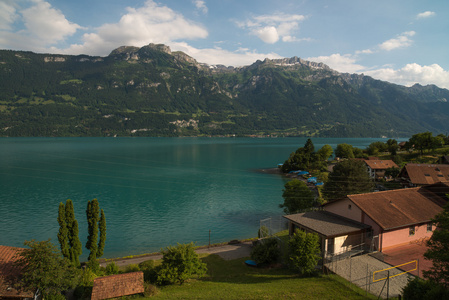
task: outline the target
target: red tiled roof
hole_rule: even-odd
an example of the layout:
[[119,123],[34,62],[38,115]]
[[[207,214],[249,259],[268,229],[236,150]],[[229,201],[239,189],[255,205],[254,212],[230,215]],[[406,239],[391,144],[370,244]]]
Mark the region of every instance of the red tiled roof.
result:
[[444,182],[449,181],[449,165],[445,164],[407,164],[402,170],[399,177],[408,177],[412,183],[418,185],[422,185],[433,184],[439,182]]
[[347,197],[372,219],[376,223],[385,230],[408,226],[415,224],[429,222],[437,214],[443,210],[443,208],[431,200],[434,194],[422,188],[409,188],[403,189],[354,195],[348,195]]
[[4,246],[0,245],[0,298],[33,298],[34,294],[33,292],[21,290],[19,291],[11,287],[10,278],[17,278],[20,274],[20,268],[16,267],[14,263],[15,263],[17,259],[19,254],[25,249],[23,248]]
[[136,294],[144,292],[144,277],[143,272],[139,271],[140,272],[135,272],[116,275],[95,278],[93,287],[92,292],[91,300],[98,300],[103,299],[114,298],[123,296]]
[[371,169],[376,170],[382,170],[387,169],[392,167],[399,168],[392,160],[365,160],[365,162]]

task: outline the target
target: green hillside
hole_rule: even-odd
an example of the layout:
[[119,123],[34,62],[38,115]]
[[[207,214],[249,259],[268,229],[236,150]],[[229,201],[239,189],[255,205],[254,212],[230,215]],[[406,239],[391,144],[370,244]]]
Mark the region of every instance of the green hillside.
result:
[[167,46],[150,44],[144,47],[122,47],[113,51],[106,57],[57,55],[5,50],[0,50],[0,136],[172,136],[239,135],[315,136],[328,137],[399,137],[429,130],[435,133],[446,132],[449,128],[449,91],[432,86],[423,87],[418,85],[409,88],[380,81],[361,75],[340,74],[324,65],[302,60],[296,57],[287,59],[258,61],[250,66],[239,68],[203,65],[181,52],[171,52]]

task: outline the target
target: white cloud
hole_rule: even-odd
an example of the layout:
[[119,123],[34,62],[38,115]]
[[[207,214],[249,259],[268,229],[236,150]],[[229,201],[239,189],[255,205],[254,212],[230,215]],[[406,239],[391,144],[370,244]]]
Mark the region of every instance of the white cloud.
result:
[[434,84],[441,88],[449,89],[449,71],[447,71],[437,64],[433,64],[425,67],[415,63],[408,64],[399,69],[395,69],[391,66],[371,69],[357,63],[357,58],[349,54],[343,55],[337,54],[333,54],[328,56],[310,57],[305,59],[312,61],[325,63],[331,68],[339,72],[346,73],[362,73],[377,79],[407,86],[411,86],[416,83],[423,85]]
[[128,7],[126,14],[122,16],[118,23],[109,24],[105,24],[96,29],[95,32],[85,34],[83,37],[83,44],[73,45],[68,49],[59,50],[73,54],[86,53],[96,55],[107,55],[113,49],[123,45],[129,45],[141,47],[150,43],[158,43],[169,44],[174,41],[181,39],[191,39],[206,38],[209,34],[204,27],[186,19],[180,14],[165,6],[160,5],[151,0],[147,0],[142,8],[134,8]]
[[435,15],[435,12],[430,11],[426,11],[422,13],[420,13],[417,15],[417,19],[421,19],[431,17]]
[[199,0],[194,0],[193,2],[198,10],[202,12],[203,14],[207,14],[208,12],[208,7],[206,6],[205,1]]
[[252,19],[245,22],[235,22],[241,28],[248,29],[250,33],[260,38],[263,42],[271,44],[275,43],[281,39],[283,42],[292,42],[297,41],[308,40],[310,39],[300,39],[293,36],[293,33],[299,29],[299,23],[305,19],[305,16],[296,14],[283,14],[279,13],[279,14],[255,16]]
[[343,55],[336,53],[338,54],[333,54],[329,56],[325,56],[311,57],[305,59],[307,60],[317,62],[321,62],[327,65],[331,68],[340,72],[345,73],[356,73],[361,70],[365,69],[365,67],[356,63],[356,59],[352,56],[348,54]]
[[171,49],[177,51],[182,51],[196,59],[197,61],[202,63],[206,63],[210,65],[221,65],[238,67],[239,66],[244,66],[252,64],[258,60],[263,60],[266,58],[274,59],[277,58],[282,58],[281,56],[275,53],[269,53],[265,54],[250,50],[246,48],[241,48],[234,52],[222,49],[218,47],[214,48],[200,49],[193,47],[186,43],[182,42],[180,43],[174,43],[170,45]]
[[53,8],[49,3],[42,0],[33,0],[34,5],[21,11],[25,26],[27,30],[27,34],[29,34],[34,38],[41,40],[44,43],[52,44],[62,40],[68,36],[73,35],[82,26],[68,21],[62,12]]
[[433,64],[429,66],[422,66],[415,63],[411,63],[399,69],[395,70],[391,68],[384,68],[365,72],[365,74],[373,77],[379,79],[408,86],[418,83],[422,85],[434,84],[439,87],[449,89],[449,71],[445,71],[442,67],[437,64]]
[[253,33],[266,43],[272,44],[276,43],[279,39],[279,36],[277,30],[274,26],[268,26],[253,31]]
[[411,45],[413,41],[408,37],[411,37],[415,35],[415,31],[408,31],[410,32],[405,32],[400,35],[396,38],[391,39],[386,41],[379,45],[379,48],[383,50],[390,51],[399,48],[407,47],[411,46]]
[[0,30],[9,30],[11,29],[11,25],[19,16],[16,12],[16,7],[13,1],[11,0],[2,0],[4,1],[0,1]]

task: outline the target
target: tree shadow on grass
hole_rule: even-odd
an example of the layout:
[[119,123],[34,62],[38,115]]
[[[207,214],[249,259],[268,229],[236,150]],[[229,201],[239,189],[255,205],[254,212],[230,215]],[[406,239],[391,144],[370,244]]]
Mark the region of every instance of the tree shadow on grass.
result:
[[244,263],[249,257],[230,260],[225,260],[217,255],[213,254],[202,258],[202,261],[207,264],[208,271],[206,276],[200,279],[204,281],[219,282],[242,284],[258,284],[293,278],[300,278],[300,275],[285,267],[252,267],[248,266]]

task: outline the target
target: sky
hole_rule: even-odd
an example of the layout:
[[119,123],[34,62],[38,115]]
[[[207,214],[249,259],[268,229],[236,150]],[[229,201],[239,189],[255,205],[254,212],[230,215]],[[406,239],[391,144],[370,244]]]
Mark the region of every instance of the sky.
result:
[[343,73],[365,74],[381,80],[408,86],[418,83],[422,85],[434,84],[449,90],[449,1],[445,0],[275,0],[77,0],[0,0],[0,49],[22,50],[43,53],[106,56],[113,50],[123,45],[141,47],[150,43],[169,45],[172,51],[183,51],[200,62],[212,65],[241,66],[249,65],[259,60],[296,56],[306,60],[325,63],[333,69]]

